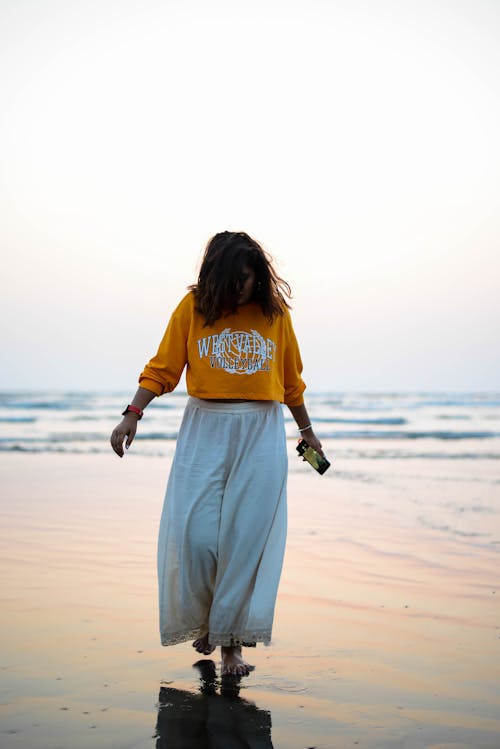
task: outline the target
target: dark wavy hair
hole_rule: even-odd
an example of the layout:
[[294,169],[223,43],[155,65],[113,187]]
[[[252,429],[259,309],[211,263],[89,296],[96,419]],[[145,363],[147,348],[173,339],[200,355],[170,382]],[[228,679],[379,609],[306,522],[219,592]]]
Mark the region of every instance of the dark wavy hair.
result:
[[188,287],[195,295],[196,309],[205,317],[205,325],[211,325],[225,314],[235,313],[238,308],[238,298],[243,270],[246,266],[255,272],[255,283],[251,301],[259,304],[265,316],[271,323],[276,316],[284,314],[285,308],[290,307],[285,298],[291,298],[291,290],[289,284],[277,275],[272,265],[272,259],[255,240],[245,233],[224,231],[213,236],[207,244],[200,269],[197,283]]

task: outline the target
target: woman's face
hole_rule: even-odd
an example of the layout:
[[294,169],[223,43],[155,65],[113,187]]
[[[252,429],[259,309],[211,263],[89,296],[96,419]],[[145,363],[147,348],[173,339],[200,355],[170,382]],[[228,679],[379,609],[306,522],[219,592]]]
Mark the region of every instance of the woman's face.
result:
[[253,269],[246,264],[242,269],[238,282],[239,293],[238,294],[238,305],[242,305],[248,303],[251,299],[253,295],[256,277]]

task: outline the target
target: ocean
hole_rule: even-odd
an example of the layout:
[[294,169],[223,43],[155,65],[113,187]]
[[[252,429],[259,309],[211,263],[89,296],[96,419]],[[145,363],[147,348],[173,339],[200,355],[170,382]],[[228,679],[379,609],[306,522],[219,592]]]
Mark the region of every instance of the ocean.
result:
[[[498,460],[500,456],[500,393],[307,393],[307,406],[317,435],[323,440],[335,441],[335,453],[344,460],[363,458],[369,460],[382,460],[387,458],[416,459]],[[110,451],[109,436],[129,398],[130,393],[62,392],[0,392],[0,451],[80,453],[103,453]],[[186,393],[177,392],[157,399],[149,407],[136,435],[136,447],[145,456],[165,455],[173,449],[187,397]],[[287,437],[292,441],[297,437],[294,421],[285,407]]]
[[[417,525],[467,546],[500,548],[500,393],[308,393],[307,402],[309,414],[333,468],[318,480],[348,483],[359,493],[365,486],[367,507],[376,491],[387,513],[395,513],[410,525]],[[109,454],[110,461],[117,459],[110,447],[109,436],[130,396],[126,393],[66,392],[5,392],[0,395],[0,452],[23,454],[94,455]],[[175,452],[175,442],[187,397],[187,393],[175,392],[153,401],[147,409],[127,458],[166,458],[166,466]],[[314,470],[299,458],[295,450],[299,435],[290,414],[285,408],[290,474],[304,474]],[[338,485],[332,484],[332,492],[337,492]]]
[[[498,691],[500,504],[500,393],[307,393],[308,410],[332,467],[322,477],[296,455],[297,429],[285,408],[289,463],[287,548],[277,604],[272,649],[257,647],[245,655],[256,668],[227,699],[219,678],[205,683],[198,669],[211,663],[194,652],[189,643],[161,650],[157,634],[156,539],[165,486],[187,394],[179,392],[152,401],[139,425],[138,437],[122,461],[112,452],[108,438],[131,394],[75,392],[12,392],[0,394],[0,467],[2,478],[0,544],[3,620],[0,633],[3,648],[2,747],[141,747],[193,745],[192,730],[221,731],[223,745],[340,749],[355,745],[377,747],[441,747],[493,749],[498,746],[500,703]],[[265,729],[265,743],[255,734],[256,718]]]

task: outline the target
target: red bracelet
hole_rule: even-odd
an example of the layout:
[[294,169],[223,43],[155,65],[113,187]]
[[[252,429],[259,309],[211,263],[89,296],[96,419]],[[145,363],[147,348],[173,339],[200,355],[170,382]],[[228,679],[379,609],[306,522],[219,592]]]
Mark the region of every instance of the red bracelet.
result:
[[143,415],[143,411],[137,407],[129,404],[126,408],[122,414],[123,416],[127,414],[127,412],[132,412],[137,414],[138,416],[138,420],[142,419]]

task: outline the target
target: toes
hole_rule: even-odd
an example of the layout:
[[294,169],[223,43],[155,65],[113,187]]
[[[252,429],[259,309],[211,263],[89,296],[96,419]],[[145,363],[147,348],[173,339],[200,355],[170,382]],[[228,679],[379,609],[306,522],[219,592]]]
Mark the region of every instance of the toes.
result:
[[192,647],[194,647],[200,654],[209,655],[215,650],[215,646],[209,644],[208,639],[208,635],[195,639],[192,643]]
[[223,676],[234,676],[239,677],[244,676],[248,676],[250,672],[249,667],[245,665],[239,665],[227,666],[223,666],[221,672]]

